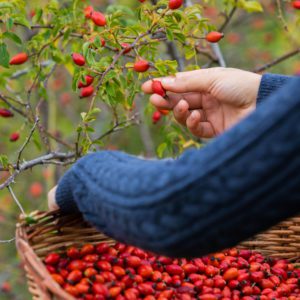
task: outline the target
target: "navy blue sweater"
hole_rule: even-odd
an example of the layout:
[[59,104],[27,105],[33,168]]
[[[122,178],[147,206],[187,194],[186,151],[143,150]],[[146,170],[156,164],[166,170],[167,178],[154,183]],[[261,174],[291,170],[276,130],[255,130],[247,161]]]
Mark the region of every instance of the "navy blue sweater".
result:
[[115,151],[103,151],[90,154],[82,158],[70,168],[60,180],[56,194],[57,202],[61,209],[67,213],[79,210],[88,221],[102,231],[118,240],[166,255],[191,257],[202,255],[229,247],[287,218],[300,212],[300,79],[273,75],[264,75],[259,90],[257,110],[238,124],[215,139],[200,150],[194,149],[186,151],[177,159],[151,160],[142,159]]

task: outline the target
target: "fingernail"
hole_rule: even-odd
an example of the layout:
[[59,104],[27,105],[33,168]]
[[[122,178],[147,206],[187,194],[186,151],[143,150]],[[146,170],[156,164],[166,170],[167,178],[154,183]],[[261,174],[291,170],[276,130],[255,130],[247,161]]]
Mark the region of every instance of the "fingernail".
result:
[[162,79],[162,83],[166,85],[170,85],[174,84],[175,80],[175,77],[166,77]]
[[193,120],[195,120],[198,116],[197,112],[195,111],[194,110],[191,114],[192,121]]

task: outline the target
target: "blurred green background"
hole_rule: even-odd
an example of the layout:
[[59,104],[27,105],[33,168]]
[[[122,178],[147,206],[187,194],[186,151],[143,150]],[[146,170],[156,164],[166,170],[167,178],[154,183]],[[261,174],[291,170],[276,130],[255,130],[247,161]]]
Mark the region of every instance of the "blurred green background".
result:
[[[282,2],[282,12],[290,32],[284,30],[283,23],[278,16],[279,12],[275,1],[261,0],[264,9],[263,13],[248,14],[238,10],[225,31],[225,38],[219,43],[228,67],[252,70],[271,61],[298,46],[293,42],[299,40],[299,31],[295,21],[296,15],[289,2]],[[60,137],[68,139],[70,132],[74,132],[73,124],[77,124],[83,103],[78,101],[78,97],[71,89],[71,75],[62,68],[56,71],[56,76],[49,81],[51,119],[49,125],[53,133]],[[46,209],[46,199],[47,191],[53,186],[64,172],[66,168],[51,166],[38,166],[17,176],[14,192],[20,200],[26,212]],[[105,149],[119,149],[134,154],[140,155],[155,156],[157,146],[163,142],[164,136],[161,132],[166,129],[160,124],[153,125],[149,116],[144,118],[143,126],[134,126],[114,134],[105,141]],[[0,244],[0,299],[30,299],[25,282],[25,276],[16,253],[14,242]],[[19,211],[7,190],[1,190],[0,195],[0,240],[6,240],[14,237],[15,227]],[[8,133],[18,130],[22,131],[23,121],[16,118],[13,123],[9,120],[0,120],[0,154],[9,153],[11,158],[15,158],[22,141],[15,143],[8,142]],[[293,74],[300,73],[300,56],[299,54],[271,68],[268,72],[287,74]],[[209,18],[216,27],[223,23],[224,19],[219,9],[220,5],[219,1],[199,2],[205,7],[203,16]],[[103,107],[103,116],[97,125],[98,131],[105,131],[109,126],[109,115]],[[30,21],[30,13],[48,1],[28,1],[28,18]],[[37,148],[31,147],[24,152],[23,157],[28,160],[33,158],[39,153]],[[117,2],[134,9],[140,3],[135,0],[121,0]],[[147,106],[147,97],[142,96],[136,106],[143,111]],[[100,7],[116,3],[112,0],[107,3],[103,1],[85,1]],[[201,66],[205,66],[208,61],[206,56],[199,54],[197,63]],[[6,172],[0,172],[0,183],[4,181],[7,176]],[[12,81],[11,86],[20,85],[20,81]],[[17,89],[24,89],[24,86],[18,86]],[[29,83],[22,82],[26,87]]]

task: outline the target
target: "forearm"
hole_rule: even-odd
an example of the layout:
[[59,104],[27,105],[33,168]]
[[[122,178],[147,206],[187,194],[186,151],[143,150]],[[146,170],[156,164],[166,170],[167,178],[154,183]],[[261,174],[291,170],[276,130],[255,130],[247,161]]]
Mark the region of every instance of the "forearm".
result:
[[147,249],[173,256],[192,256],[204,254],[234,245],[240,241],[294,214],[299,211],[300,181],[298,174],[300,167],[300,158],[297,154],[300,150],[300,97],[297,91],[299,80],[260,105],[252,115],[202,149],[188,151],[176,161],[145,161],[117,152],[102,152],[90,155],[82,159],[69,171],[72,181],[65,180],[70,184],[66,198],[61,197],[62,185],[58,187],[57,199],[60,206],[68,199],[75,202],[86,219],[103,231],[115,238]]

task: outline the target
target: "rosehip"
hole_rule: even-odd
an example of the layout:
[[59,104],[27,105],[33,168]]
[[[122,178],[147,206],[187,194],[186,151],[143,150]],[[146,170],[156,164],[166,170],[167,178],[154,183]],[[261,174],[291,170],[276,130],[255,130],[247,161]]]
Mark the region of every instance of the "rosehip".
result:
[[72,56],[73,61],[76,65],[81,66],[83,66],[85,63],[85,59],[81,54],[77,53],[73,53]]
[[91,96],[94,92],[94,90],[93,86],[88,86],[83,88],[82,88],[80,92],[80,98],[83,98]]
[[149,265],[142,265],[140,266],[139,266],[138,270],[138,274],[142,276],[144,278],[149,278],[151,277],[153,272],[153,268]]
[[300,0],[295,0],[297,1],[293,1],[293,3],[292,3],[294,8],[297,9],[299,9],[300,11]]
[[145,72],[149,69],[150,65],[148,61],[141,59],[137,61],[134,64],[133,69],[137,72]]
[[224,36],[224,34],[219,32],[213,31],[207,34],[205,38],[208,42],[212,43],[216,43],[220,41]]
[[231,268],[226,271],[225,272],[223,275],[223,279],[227,281],[229,280],[236,279],[238,276],[238,269],[236,268]]
[[118,266],[114,266],[112,267],[112,271],[117,277],[121,277],[125,275],[126,274],[124,269],[122,267]]
[[60,255],[56,253],[51,253],[47,255],[44,260],[46,264],[53,265],[59,264],[58,263],[60,259]]
[[92,287],[92,289],[95,294],[99,294],[104,296],[107,297],[109,293],[108,288],[104,285],[100,283],[94,283]]
[[163,97],[165,97],[166,93],[160,81],[154,80],[152,82],[152,89],[153,93],[157,94]]
[[132,49],[130,45],[131,44],[125,43],[121,43],[121,45],[124,50],[123,54],[125,54],[129,53]]
[[4,108],[0,108],[0,116],[6,118],[12,117],[15,115],[9,110]]
[[74,260],[70,262],[67,268],[69,268],[67,269],[71,271],[74,270],[84,270],[85,268],[85,263],[81,260]]
[[86,75],[85,78],[85,84],[83,81],[79,81],[78,84],[78,88],[81,88],[89,86],[93,83],[94,77],[90,76],[91,75]]
[[14,142],[18,140],[20,136],[21,135],[17,132],[15,132],[11,134],[9,140],[12,142]]
[[80,253],[78,249],[74,247],[70,247],[67,251],[67,256],[73,259],[76,259],[80,257]]
[[91,16],[94,10],[92,6],[87,6],[84,10],[85,19],[86,18],[91,19]]
[[103,271],[111,271],[112,269],[112,267],[110,263],[106,261],[98,261],[96,264],[99,269]]
[[28,55],[24,52],[20,53],[16,54],[18,55],[13,56],[9,62],[10,65],[19,65],[25,63],[28,59]]
[[73,271],[68,275],[67,280],[69,283],[73,284],[79,282],[82,278],[82,272],[79,270],[75,270]]
[[55,281],[60,285],[62,286],[65,282],[63,277],[59,274],[51,274],[51,276],[54,280]]
[[169,8],[173,10],[177,9],[181,7],[183,3],[183,0],[169,0],[169,5],[168,3]]
[[96,11],[93,11],[91,15],[91,18],[95,25],[100,26],[105,26],[106,24],[106,20],[105,15],[100,12]]
[[159,111],[155,111],[152,115],[152,120],[153,124],[156,124],[161,118],[161,113]]

